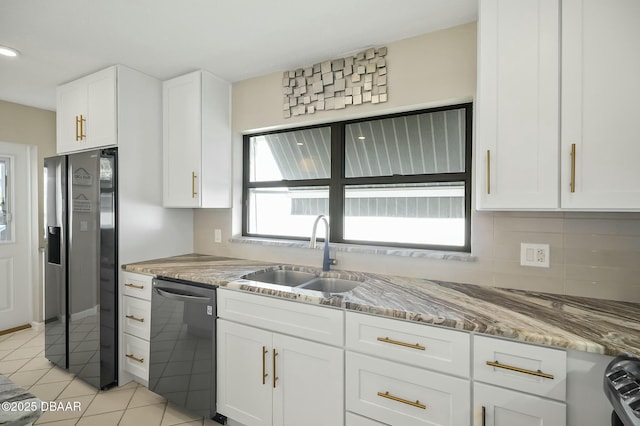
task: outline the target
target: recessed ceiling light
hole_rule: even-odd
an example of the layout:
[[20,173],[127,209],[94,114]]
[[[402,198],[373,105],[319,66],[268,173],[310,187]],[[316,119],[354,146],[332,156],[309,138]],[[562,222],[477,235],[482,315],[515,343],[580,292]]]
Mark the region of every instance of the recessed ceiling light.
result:
[[297,142],[298,147],[299,146],[303,146],[305,144],[301,142]]
[[358,136],[358,139],[360,140],[364,140],[367,138],[364,136]]
[[5,46],[1,46],[0,44],[0,55],[11,57],[15,57],[18,56],[18,51],[12,48]]

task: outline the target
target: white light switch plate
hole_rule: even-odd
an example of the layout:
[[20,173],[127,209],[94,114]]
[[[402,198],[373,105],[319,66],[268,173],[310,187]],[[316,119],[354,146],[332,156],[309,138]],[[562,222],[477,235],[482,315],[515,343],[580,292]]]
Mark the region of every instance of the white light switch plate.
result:
[[214,229],[214,242],[217,243],[221,243],[221,229]]
[[550,266],[550,248],[549,244],[521,243],[521,249],[520,264],[523,266],[529,266],[549,268]]

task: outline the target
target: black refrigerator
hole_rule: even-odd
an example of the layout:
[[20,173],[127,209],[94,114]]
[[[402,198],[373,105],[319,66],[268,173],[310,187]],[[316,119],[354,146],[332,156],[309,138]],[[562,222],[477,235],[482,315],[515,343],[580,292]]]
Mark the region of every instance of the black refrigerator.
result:
[[45,273],[45,357],[59,367],[68,370],[96,388],[104,389],[117,384],[117,303],[118,263],[117,200],[117,149],[111,148],[46,158],[44,162],[45,191],[44,209],[46,240]]

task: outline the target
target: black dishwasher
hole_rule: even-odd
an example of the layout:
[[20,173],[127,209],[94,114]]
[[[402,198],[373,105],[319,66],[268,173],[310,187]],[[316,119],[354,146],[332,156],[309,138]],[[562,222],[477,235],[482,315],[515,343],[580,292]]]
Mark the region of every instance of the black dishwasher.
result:
[[155,278],[153,282],[151,306],[151,321],[149,389],[193,413],[222,422],[227,419],[216,414],[216,299],[215,286],[164,278]]

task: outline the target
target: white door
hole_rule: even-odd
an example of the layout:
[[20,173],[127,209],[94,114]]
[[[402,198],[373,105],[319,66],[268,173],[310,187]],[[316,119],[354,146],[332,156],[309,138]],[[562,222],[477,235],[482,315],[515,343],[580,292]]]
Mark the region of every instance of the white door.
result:
[[30,150],[29,146],[0,142],[0,331],[28,324],[32,321],[32,296],[33,292],[32,259],[32,217],[38,206],[31,206]]

